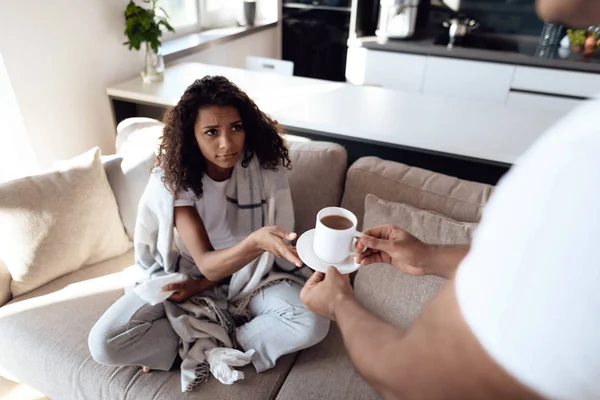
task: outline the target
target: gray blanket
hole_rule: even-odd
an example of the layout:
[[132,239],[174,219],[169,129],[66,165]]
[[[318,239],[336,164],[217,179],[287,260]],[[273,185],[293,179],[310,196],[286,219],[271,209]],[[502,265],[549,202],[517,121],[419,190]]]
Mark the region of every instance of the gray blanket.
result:
[[[209,367],[203,352],[215,347],[232,347],[233,316],[247,316],[246,307],[251,296],[263,286],[282,279],[293,280],[302,284],[306,271],[298,271],[291,263],[281,259],[277,261],[279,271],[273,269],[275,259],[271,253],[264,253],[231,276],[230,284],[201,294],[180,304],[165,301],[165,308],[169,321],[181,338],[180,355],[183,360],[181,367],[182,391],[188,391],[208,377]],[[261,168],[255,156],[246,168],[242,167],[241,162],[236,165],[227,188],[227,214],[232,234],[238,243],[252,232],[265,225],[278,225],[293,232],[294,224],[293,208],[289,186],[284,170],[281,166],[275,171]],[[136,264],[146,271],[149,278],[178,272],[178,252],[174,245],[174,223],[173,219],[174,197],[166,188],[162,180],[163,171],[157,167],[152,173],[148,184],[140,200],[134,236],[134,243]]]

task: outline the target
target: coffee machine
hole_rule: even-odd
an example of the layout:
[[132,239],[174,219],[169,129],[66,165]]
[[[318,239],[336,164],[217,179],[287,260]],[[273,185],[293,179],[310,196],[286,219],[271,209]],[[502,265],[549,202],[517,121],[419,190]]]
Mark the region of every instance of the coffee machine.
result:
[[377,29],[375,33],[378,37],[394,39],[401,39],[413,36],[417,22],[418,7],[421,0],[380,0],[379,15]]

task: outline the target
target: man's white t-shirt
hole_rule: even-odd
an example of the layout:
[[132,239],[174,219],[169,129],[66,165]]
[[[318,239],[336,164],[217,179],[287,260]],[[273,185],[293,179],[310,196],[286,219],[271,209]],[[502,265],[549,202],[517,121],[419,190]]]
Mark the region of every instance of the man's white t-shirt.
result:
[[[227,215],[226,191],[229,180],[218,182],[211,179],[205,174],[202,179],[203,190],[203,194],[201,198],[197,198],[192,190],[180,191],[177,195],[174,203],[174,207],[189,206],[195,207],[202,220],[211,243],[214,249],[218,250],[234,246],[236,243],[232,236],[229,226]],[[177,234],[175,237],[176,244],[183,256],[190,256],[188,250]]]
[[456,289],[459,306],[468,325],[480,343],[496,362],[515,378],[544,397],[556,399],[600,399],[600,101],[590,101],[577,109],[558,123],[535,144],[500,182],[484,211],[482,221],[475,234],[470,252],[457,270]]

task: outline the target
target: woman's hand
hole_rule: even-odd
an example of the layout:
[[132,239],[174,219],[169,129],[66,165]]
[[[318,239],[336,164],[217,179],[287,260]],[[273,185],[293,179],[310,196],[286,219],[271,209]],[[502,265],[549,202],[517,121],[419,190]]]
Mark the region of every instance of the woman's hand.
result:
[[302,262],[298,256],[295,247],[286,244],[285,240],[294,240],[297,235],[278,226],[266,226],[252,233],[248,238],[249,239],[253,247],[261,251],[266,251],[271,253],[277,257],[283,257],[298,267],[302,267]]
[[204,279],[197,280],[189,279],[184,281],[180,282],[173,283],[166,285],[161,289],[164,291],[176,291],[169,298],[169,300],[179,303],[185,301],[190,297],[202,291],[208,287],[203,283]]

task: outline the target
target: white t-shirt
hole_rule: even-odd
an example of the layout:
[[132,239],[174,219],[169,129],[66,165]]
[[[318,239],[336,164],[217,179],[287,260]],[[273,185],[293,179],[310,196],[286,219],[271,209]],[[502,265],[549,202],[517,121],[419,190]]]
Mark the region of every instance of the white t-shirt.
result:
[[[229,180],[218,182],[214,181],[205,174],[202,179],[203,189],[203,195],[198,200],[192,190],[180,191],[177,195],[174,203],[174,207],[187,206],[195,207],[203,222],[212,246],[216,250],[230,247],[236,244],[235,240],[232,237],[227,217],[226,194],[226,190]],[[175,240],[180,252],[189,257],[189,252],[177,234]]]
[[600,120],[600,100],[586,103],[562,120],[541,138],[520,160],[499,184],[484,212],[482,221],[475,234],[471,250],[457,271],[456,284],[457,298],[465,320],[478,340],[496,362],[515,378],[544,397],[556,399],[600,399]]

